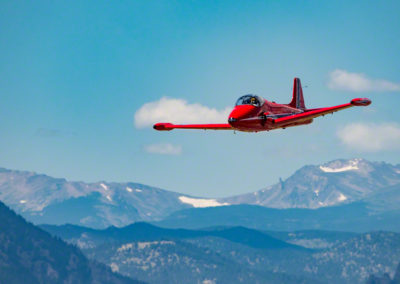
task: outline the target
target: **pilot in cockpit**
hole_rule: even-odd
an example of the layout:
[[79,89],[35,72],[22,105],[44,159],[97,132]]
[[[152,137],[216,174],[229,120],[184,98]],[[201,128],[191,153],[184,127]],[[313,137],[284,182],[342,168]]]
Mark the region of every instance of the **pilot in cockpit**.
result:
[[252,105],[258,107],[262,105],[263,103],[263,99],[257,96],[253,95],[246,95],[239,98],[236,103],[236,107],[238,105]]

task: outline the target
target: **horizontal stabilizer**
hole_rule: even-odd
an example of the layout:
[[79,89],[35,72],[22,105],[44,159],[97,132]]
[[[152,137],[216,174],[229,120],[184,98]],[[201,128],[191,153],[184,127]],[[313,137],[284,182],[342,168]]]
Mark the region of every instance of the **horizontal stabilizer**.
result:
[[367,106],[371,104],[371,100],[367,98],[355,98],[348,103],[340,105],[329,107],[313,109],[308,109],[301,113],[291,115],[280,118],[275,119],[271,119],[271,123],[278,126],[278,125],[283,126],[288,125],[293,123],[297,123],[305,121],[321,116],[356,106]]

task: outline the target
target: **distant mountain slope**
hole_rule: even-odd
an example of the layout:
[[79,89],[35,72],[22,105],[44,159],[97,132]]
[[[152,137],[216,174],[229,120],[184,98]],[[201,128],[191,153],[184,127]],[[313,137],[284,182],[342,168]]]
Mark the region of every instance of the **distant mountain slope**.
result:
[[[363,234],[358,234],[348,238],[348,236],[342,239],[343,235],[339,234],[339,238],[335,241],[332,237],[333,245],[323,249],[303,251],[283,250],[260,250],[237,244],[220,239],[197,239],[191,240],[192,244],[214,251],[222,255],[231,255],[244,267],[249,267],[255,270],[272,269],[273,271],[286,272],[299,277],[307,277],[311,279],[318,279],[324,283],[347,284],[364,283],[370,274],[381,275],[385,273],[393,275],[400,258],[400,234],[389,232],[370,232]],[[324,238],[328,232],[322,231],[314,231],[309,237],[320,239]],[[302,238],[306,241],[307,237]]]
[[361,280],[363,282],[368,278],[371,273],[377,274],[388,273],[394,273],[400,260],[400,233],[380,232],[374,232],[366,233],[342,242],[326,250],[314,253],[310,261],[315,261],[315,265],[317,265],[319,270],[325,271],[329,272],[330,277],[334,278],[335,276],[339,278],[346,279],[346,283],[355,283]]
[[400,196],[400,166],[395,166],[382,162],[370,162],[364,159],[353,159],[351,160],[335,160],[322,165],[312,166],[304,166],[287,179],[279,183],[258,191],[242,195],[219,199],[220,202],[226,202],[230,204],[251,204],[274,208],[316,208],[337,205],[361,200],[379,192],[383,189],[391,186],[398,185],[398,196]]
[[396,271],[394,276],[392,280],[390,276],[388,273],[386,273],[382,276],[370,275],[370,276],[367,281],[366,284],[400,284],[400,262],[399,264]]
[[350,239],[355,237],[360,234],[357,233],[338,231],[307,230],[303,230],[301,231],[293,231],[289,232],[277,231],[266,231],[267,234],[271,236],[287,242],[308,248],[315,249],[323,249],[332,247],[342,242]]
[[[107,230],[96,230],[73,226],[41,226],[72,243],[79,245],[87,256],[97,260],[126,275],[138,275],[139,279],[153,283],[200,283],[207,280],[226,283],[318,283],[364,283],[370,274],[380,275],[384,273],[393,274],[400,259],[400,234],[391,232],[371,232],[362,234],[343,232],[325,231],[269,232],[275,239],[262,232],[241,227],[225,228],[210,228],[206,230],[172,230],[155,227],[144,223],[139,223],[123,228],[111,228]],[[287,242],[314,248],[308,249],[287,245]]]
[[102,230],[96,230],[88,228],[71,225],[56,226],[54,225],[41,225],[41,228],[56,236],[60,237],[69,242],[77,245],[81,247],[91,247],[100,245],[106,243],[118,243],[140,241],[177,240],[202,237],[219,237],[234,242],[240,243],[251,247],[265,249],[282,249],[284,248],[299,249],[301,248],[272,237],[265,233],[243,227],[215,228],[214,229],[202,230],[170,229],[158,227],[147,223],[136,223],[134,224],[120,228],[112,227]]
[[37,227],[27,222],[21,217],[17,215],[0,202],[0,283],[122,283],[139,283],[131,279],[112,273],[110,269],[101,264],[90,261],[75,247],[67,244],[60,240],[50,236],[50,234]]
[[193,207],[192,205],[183,202],[178,198],[184,195],[136,183],[117,183],[99,182],[95,183],[73,182],[30,172],[9,170],[0,168],[0,199],[26,218],[35,223],[50,223],[57,224],[74,223],[99,228],[104,228],[111,225],[122,226],[136,221],[161,219],[173,212],[180,209]]
[[243,266],[239,264],[234,256],[220,254],[211,249],[205,249],[189,242],[176,240],[175,241],[165,240],[160,241],[144,242],[135,241],[123,244],[116,244],[112,243],[94,248],[84,250],[87,256],[109,265],[116,271],[128,276],[133,275],[139,279],[145,281],[162,284],[167,283],[187,284],[198,283],[309,283],[323,283],[304,277],[293,276],[287,273],[274,272],[267,268],[260,270],[255,270],[248,266]]
[[333,230],[353,232],[364,232],[374,230],[386,230],[400,232],[400,226],[398,221],[400,218],[400,210],[394,210],[379,212],[369,208],[370,205],[364,202],[355,202],[349,204],[311,209],[294,208],[290,209],[275,209],[252,205],[237,205],[208,208],[197,208],[187,209],[175,212],[165,219],[154,224],[162,227],[195,229],[216,226],[244,226],[260,230],[288,231],[303,230]]
[[148,281],[152,283],[319,283],[315,280],[307,277],[299,277],[284,273],[274,272],[270,269],[254,270],[250,267],[244,267],[240,265],[235,257],[229,254],[224,255],[214,252],[214,249],[205,249],[194,244],[190,241],[201,239],[205,240],[218,239],[234,244],[239,244],[247,247],[265,251],[279,251],[306,252],[308,250],[271,237],[261,232],[243,227],[223,228],[212,228],[205,230],[197,230],[167,229],[156,227],[146,223],[138,223],[122,228],[113,227],[105,230],[96,230],[70,225],[61,226],[43,225],[42,227],[53,234],[81,247],[87,256],[108,265],[114,270],[129,276],[133,275],[144,281]]

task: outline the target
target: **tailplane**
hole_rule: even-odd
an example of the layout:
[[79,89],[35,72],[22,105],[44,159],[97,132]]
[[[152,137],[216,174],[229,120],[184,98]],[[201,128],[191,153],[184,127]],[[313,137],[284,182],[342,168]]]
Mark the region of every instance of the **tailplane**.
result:
[[301,83],[299,78],[294,78],[293,95],[292,100],[289,104],[291,107],[304,110],[306,109],[304,100],[302,88]]

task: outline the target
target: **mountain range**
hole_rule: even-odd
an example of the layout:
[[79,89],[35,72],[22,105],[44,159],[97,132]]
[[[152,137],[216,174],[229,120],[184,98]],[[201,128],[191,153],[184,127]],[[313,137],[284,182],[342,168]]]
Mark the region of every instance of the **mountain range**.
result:
[[220,227],[197,230],[171,229],[161,228],[145,223],[137,223],[121,228],[112,227],[102,230],[98,230],[72,225],[57,226],[53,225],[40,226],[52,234],[80,247],[87,257],[108,265],[115,271],[151,283],[364,283],[371,274],[379,276],[386,274],[393,276],[397,265],[400,261],[400,234],[391,232],[352,233],[315,230],[290,232],[262,231],[240,227]]
[[[290,224],[290,215],[297,213],[311,215],[315,212],[331,212],[323,209],[330,208],[339,216],[348,211],[352,212],[347,227],[357,222],[357,218],[362,218],[361,223],[366,222],[367,217],[377,218],[375,223],[382,219],[380,229],[393,229],[384,225],[398,216],[400,208],[400,165],[393,165],[382,162],[372,162],[362,159],[345,160],[341,159],[318,165],[310,165],[302,167],[291,176],[261,190],[237,196],[214,199],[191,196],[136,183],[99,182],[91,183],[69,181],[31,172],[11,170],[0,168],[0,199],[30,221],[39,224],[63,224],[67,223],[97,228],[105,228],[109,226],[125,226],[138,221],[153,222],[165,226],[175,217],[190,212],[224,212],[219,218],[231,212],[244,208],[242,216],[246,216],[247,207],[235,207],[247,204],[265,208],[289,211],[267,211],[273,215],[289,216],[279,220],[283,224]],[[325,227],[317,222],[316,226],[287,228],[282,226],[277,229],[316,229]],[[209,225],[220,225],[222,224],[213,222]],[[196,227],[208,226],[203,223]],[[239,222],[231,225],[244,225]],[[262,229],[269,229],[266,225]]]
[[0,199],[16,211],[32,222],[37,223],[61,224],[68,223],[84,225],[99,228],[104,228],[111,225],[120,226],[126,225],[136,221],[148,221],[159,220],[177,210],[188,208],[193,206],[180,201],[179,197],[184,195],[136,183],[113,183],[103,182],[89,183],[68,181],[62,178],[53,178],[49,176],[32,172],[9,170],[0,167]]
[[360,159],[332,161],[321,165],[304,166],[286,179],[260,190],[242,195],[215,199],[195,197],[132,182],[122,183],[100,181],[95,183],[73,182],[31,172],[0,169],[0,199],[30,222],[47,225],[36,226],[27,222],[0,202],[0,282],[23,283],[22,275],[29,275],[34,283],[130,283],[136,279],[150,283],[361,283],[368,281],[391,281],[400,259],[400,166]]

